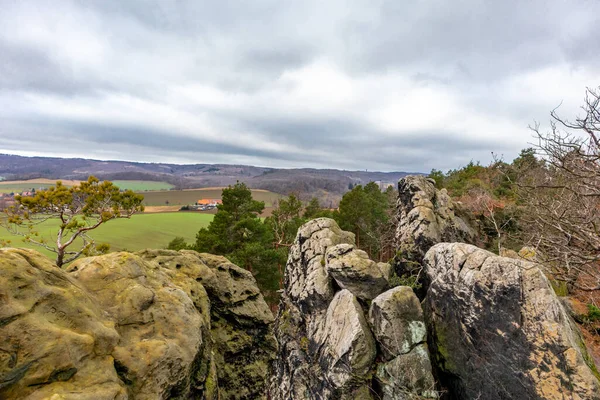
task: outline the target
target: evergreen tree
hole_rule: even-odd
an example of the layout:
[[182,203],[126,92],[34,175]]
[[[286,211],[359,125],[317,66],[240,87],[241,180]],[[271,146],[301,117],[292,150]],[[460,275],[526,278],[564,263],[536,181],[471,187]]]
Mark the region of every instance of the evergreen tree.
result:
[[357,185],[349,192],[344,195],[340,203],[339,210],[334,216],[341,228],[355,233],[358,247],[368,252],[372,258],[379,258],[381,255],[381,251],[386,245],[383,241],[388,236],[384,233],[389,230],[393,200],[393,191],[384,193],[380,189],[376,183],[371,182],[365,186]]
[[222,190],[222,204],[217,206],[218,210],[213,220],[207,228],[201,228],[196,237],[196,243],[191,247],[197,251],[226,256],[231,262],[252,272],[265,297],[270,303],[276,295],[276,291],[279,287],[279,274],[277,266],[286,255],[274,248],[274,236],[268,226],[262,222],[259,216],[264,209],[264,202],[253,200],[251,192],[245,184],[239,182]]

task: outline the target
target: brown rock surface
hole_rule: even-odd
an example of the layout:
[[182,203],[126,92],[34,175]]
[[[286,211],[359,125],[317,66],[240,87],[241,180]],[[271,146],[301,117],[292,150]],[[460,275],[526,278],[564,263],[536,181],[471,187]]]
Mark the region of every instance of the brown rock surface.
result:
[[78,260],[63,272],[34,250],[0,249],[0,399],[43,399],[52,396],[62,399],[164,399],[172,398],[255,399],[265,395],[265,384],[275,345],[271,329],[272,318],[251,274],[222,258],[188,251],[145,251],[137,254],[117,253]]

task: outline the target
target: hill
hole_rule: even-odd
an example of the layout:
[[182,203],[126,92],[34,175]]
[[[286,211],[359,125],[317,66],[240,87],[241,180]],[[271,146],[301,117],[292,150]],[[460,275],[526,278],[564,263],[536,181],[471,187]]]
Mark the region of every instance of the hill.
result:
[[238,181],[244,182],[251,188],[263,189],[282,194],[298,193],[302,199],[318,197],[324,205],[335,204],[350,187],[357,184],[365,184],[372,181],[379,181],[384,186],[394,184],[409,173],[402,172],[352,171],[329,169],[282,169],[241,165],[215,164],[189,164],[185,165],[157,163],[144,163],[120,161],[107,161],[77,158],[27,157],[4,154],[0,154],[0,177],[6,180],[24,180],[38,178],[72,180],[86,179],[91,174],[101,179],[118,180],[131,180],[165,182],[177,189],[183,189],[227,186]]

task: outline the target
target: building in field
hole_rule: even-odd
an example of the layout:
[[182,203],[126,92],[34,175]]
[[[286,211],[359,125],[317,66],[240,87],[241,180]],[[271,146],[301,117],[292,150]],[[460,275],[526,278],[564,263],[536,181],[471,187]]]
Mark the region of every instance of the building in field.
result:
[[222,204],[222,200],[220,199],[199,199],[196,204],[196,205],[211,206],[215,207],[217,205]]

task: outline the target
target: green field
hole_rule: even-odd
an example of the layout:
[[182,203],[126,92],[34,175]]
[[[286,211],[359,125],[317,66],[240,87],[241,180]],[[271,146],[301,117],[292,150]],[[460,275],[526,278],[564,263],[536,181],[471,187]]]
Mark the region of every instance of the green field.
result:
[[[9,193],[13,192],[18,193],[31,190],[32,188],[36,190],[48,188],[55,185],[55,181],[46,179],[36,179],[29,181],[4,181],[0,182],[0,193]],[[161,182],[137,180],[117,180],[112,182],[121,189],[127,190],[128,189],[138,192],[168,190],[174,186],[165,182]],[[70,186],[78,183],[73,181],[62,181],[65,186]]]
[[[195,241],[195,235],[201,227],[207,227],[214,215],[208,214],[185,212],[169,213],[145,214],[134,215],[131,219],[112,220],[101,226],[90,234],[98,243],[108,243],[111,247],[111,251],[117,251],[122,250],[135,251],[147,248],[163,248],[176,236],[184,237],[189,242]],[[52,257],[52,253],[42,248],[22,241],[21,237],[12,235],[0,227],[0,239],[11,240],[11,246],[32,248]],[[39,230],[41,236],[52,242],[56,232],[57,222],[53,221],[40,225]]]
[[20,193],[24,191],[28,191],[33,188],[37,190],[42,188],[45,189],[54,185],[44,184],[36,184],[18,183],[2,182],[0,185],[0,193]]
[[170,184],[165,182],[146,181],[136,180],[114,180],[113,183],[121,189],[126,190],[132,190],[137,192],[150,191],[160,191],[169,190],[174,186]]
[[[208,199],[221,199],[222,189],[204,189],[182,190],[177,190],[153,192],[143,193],[144,199],[144,204],[148,206],[183,205],[195,204],[198,200],[203,198]],[[260,190],[252,190],[252,197],[256,200],[265,202],[265,207],[272,207],[274,202],[283,196],[272,192]]]

